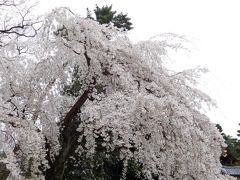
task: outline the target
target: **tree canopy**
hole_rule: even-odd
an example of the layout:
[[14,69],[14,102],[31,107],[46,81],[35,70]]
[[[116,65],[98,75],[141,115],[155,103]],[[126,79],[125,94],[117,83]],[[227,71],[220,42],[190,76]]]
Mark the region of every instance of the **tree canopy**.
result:
[[[224,142],[219,132],[206,116],[200,112],[203,102],[212,106],[212,99],[195,87],[195,76],[205,70],[199,69],[193,69],[177,72],[167,70],[162,63],[162,58],[167,55],[167,49],[179,47],[179,44],[174,44],[163,41],[152,40],[132,44],[124,34],[116,28],[109,28],[90,19],[84,19],[65,8],[58,8],[49,13],[43,20],[41,27],[34,36],[29,37],[8,39],[8,43],[0,49],[1,54],[0,75],[0,137],[0,141],[4,156],[0,161],[5,164],[11,175],[19,178],[55,180],[70,179],[186,179],[184,178],[223,180],[232,178],[220,173],[221,165],[219,159]],[[32,25],[22,33],[33,31]],[[17,38],[21,34],[16,33]]]

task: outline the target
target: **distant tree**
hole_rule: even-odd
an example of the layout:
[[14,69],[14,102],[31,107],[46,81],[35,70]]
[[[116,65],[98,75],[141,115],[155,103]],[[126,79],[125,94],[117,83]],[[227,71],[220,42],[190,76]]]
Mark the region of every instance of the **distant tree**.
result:
[[[240,130],[237,130],[237,136],[240,137]],[[240,122],[239,125],[240,127]]]
[[225,140],[226,135],[223,131],[223,129],[220,124],[216,124],[216,126],[219,131]]
[[97,4],[96,7],[94,10],[94,12],[96,16],[96,20],[101,24],[107,24],[111,23],[116,13],[117,12],[112,10],[112,5],[110,6],[103,6],[101,9]]
[[227,146],[223,151],[223,153],[220,158],[223,165],[240,165],[240,142],[237,138],[233,138],[233,137],[224,133],[222,128],[220,124],[215,125],[223,137]]
[[[117,11],[113,11],[112,9],[112,5],[108,6],[107,5],[100,8],[97,4],[96,7],[94,10],[96,21],[97,21],[101,24],[112,24],[118,28],[122,28],[125,32],[126,31],[133,29],[132,24],[130,21],[131,19],[125,14],[121,13],[117,14]],[[94,19],[92,16],[91,12],[87,7],[87,18]]]
[[239,166],[240,164],[240,145],[239,140],[228,135],[229,136],[225,136],[225,142],[227,145],[226,149],[224,151],[223,155],[221,157],[221,163],[224,165],[232,165],[237,166],[235,165]]
[[131,20],[128,16],[127,18],[127,14],[119,13],[121,14],[119,14],[115,16],[114,17],[112,21],[114,25],[115,26],[119,28],[123,28],[125,30],[130,30],[132,29],[131,25],[132,27],[132,23],[129,21]]

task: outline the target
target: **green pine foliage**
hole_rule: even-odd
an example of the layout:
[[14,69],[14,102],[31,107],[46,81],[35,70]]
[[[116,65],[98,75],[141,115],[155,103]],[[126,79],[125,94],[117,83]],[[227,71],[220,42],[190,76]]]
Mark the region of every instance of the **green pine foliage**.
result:
[[113,18],[113,19],[112,21],[114,25],[115,26],[119,28],[123,28],[124,31],[130,30],[132,29],[131,25],[132,27],[132,23],[130,21],[131,19],[127,17],[127,14],[123,14],[121,13],[117,15]]
[[[105,24],[109,25],[111,24],[116,27],[123,30],[124,31],[128,31],[132,29],[133,29],[132,25],[131,21],[130,23],[131,18],[129,18],[127,14],[125,14],[121,13],[117,14],[117,11],[112,10],[112,5],[108,6],[99,7],[97,4],[94,10],[95,18],[96,22],[97,21],[101,24]],[[87,7],[87,18],[94,19],[92,16],[91,12]]]
[[232,136],[228,135],[226,135],[223,131],[222,127],[218,124],[216,126],[219,131],[223,137],[227,145],[226,150],[225,148],[221,157],[221,161],[222,165],[235,166],[240,166],[240,140],[236,139],[238,138],[233,138]]
[[113,19],[116,13],[117,12],[112,10],[112,5],[110,6],[104,6],[101,8],[96,5],[96,9],[95,7],[94,12],[96,16],[96,20],[101,24],[110,24],[108,23],[112,22]]

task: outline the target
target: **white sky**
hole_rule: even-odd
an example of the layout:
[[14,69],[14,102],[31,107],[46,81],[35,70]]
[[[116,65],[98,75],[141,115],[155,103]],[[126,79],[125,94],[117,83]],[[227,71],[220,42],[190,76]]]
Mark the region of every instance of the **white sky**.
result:
[[150,0],[146,1],[142,0],[71,0],[39,0],[39,10],[45,11],[57,6],[66,6],[71,8],[74,12],[85,16],[87,7],[92,10],[97,3],[100,6],[113,4],[113,9],[119,12],[127,13],[131,19],[134,28],[130,33],[130,38],[134,41],[146,40],[155,35],[163,33],[170,32],[185,36],[194,43],[193,53],[174,57],[175,66],[187,67],[195,65],[200,65],[208,68],[211,72],[201,80],[203,87],[212,97],[216,99],[219,109],[214,110],[210,113],[211,121],[221,124],[225,133],[236,136],[236,132],[239,127],[240,120],[238,112],[240,108],[238,104],[240,101],[240,71],[239,67],[240,55],[240,12],[239,8],[240,2],[239,0],[166,0]]

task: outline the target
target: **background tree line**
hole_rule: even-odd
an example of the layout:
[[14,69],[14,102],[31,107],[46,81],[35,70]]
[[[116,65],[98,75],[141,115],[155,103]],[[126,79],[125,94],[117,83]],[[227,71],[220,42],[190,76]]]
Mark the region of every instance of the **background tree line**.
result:
[[[220,124],[217,124],[216,126],[220,132],[224,139],[227,146],[223,151],[221,158],[220,158],[222,165],[236,166],[240,166],[240,140],[224,133],[222,128]],[[237,131],[237,136],[240,137],[240,130]]]

